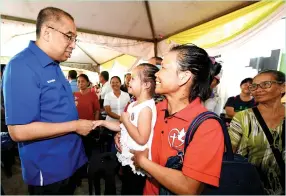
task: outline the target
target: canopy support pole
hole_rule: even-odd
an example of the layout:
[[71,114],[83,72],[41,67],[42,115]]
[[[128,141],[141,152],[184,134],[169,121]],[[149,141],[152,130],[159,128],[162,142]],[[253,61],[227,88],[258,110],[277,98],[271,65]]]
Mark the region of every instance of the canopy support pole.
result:
[[157,56],[157,41],[158,43],[155,33],[154,26],[152,18],[152,15],[150,9],[149,3],[148,1],[144,1],[145,6],[147,14],[150,27],[150,28],[152,35],[154,46],[154,55]]

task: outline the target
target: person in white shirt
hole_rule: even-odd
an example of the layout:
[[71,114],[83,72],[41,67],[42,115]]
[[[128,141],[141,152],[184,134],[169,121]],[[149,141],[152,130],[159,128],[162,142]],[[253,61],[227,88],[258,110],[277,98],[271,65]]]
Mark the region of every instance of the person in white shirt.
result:
[[112,76],[110,84],[111,82],[112,91],[106,94],[104,98],[104,102],[103,105],[105,110],[107,114],[106,120],[111,121],[119,121],[121,113],[122,113],[130,100],[129,94],[120,90],[121,82],[120,78],[117,76]]
[[[142,151],[147,148],[151,149],[154,128],[157,117],[157,113],[154,99],[152,98],[155,92],[156,80],[155,73],[160,70],[152,64],[144,63],[139,65],[132,70],[131,79],[128,89],[128,93],[130,93],[136,97],[137,100],[128,105],[127,112],[122,113],[120,120],[123,123],[108,121],[96,121],[95,126],[103,126],[109,129],[117,132],[121,131],[120,141],[122,149],[121,153],[117,152],[117,156],[123,167],[122,186],[122,195],[142,195],[146,179],[144,171],[135,167],[132,160],[133,154],[130,153],[130,150],[137,150]],[[151,151],[149,151],[149,158],[151,161]]]
[[219,104],[220,99],[218,94],[217,92],[217,88],[216,88],[217,86],[220,82],[220,78],[219,76],[215,76],[211,84],[211,92],[212,90],[210,98],[204,102],[204,106],[206,107],[208,111],[215,112],[216,114],[216,109]]
[[218,107],[220,103],[220,98],[218,93],[217,92],[217,87],[220,82],[220,78],[222,77],[222,65],[218,62],[216,62],[214,57],[210,57],[212,64],[210,72],[212,80],[211,81],[210,90],[211,88],[211,94],[209,98],[204,102],[204,106],[208,109],[206,110],[217,113],[219,116]]
[[102,99],[104,99],[106,94],[112,91],[112,89],[108,81],[109,79],[109,73],[106,71],[102,71],[100,74],[99,78],[99,82],[103,85],[102,86],[100,94],[100,99],[104,100]]

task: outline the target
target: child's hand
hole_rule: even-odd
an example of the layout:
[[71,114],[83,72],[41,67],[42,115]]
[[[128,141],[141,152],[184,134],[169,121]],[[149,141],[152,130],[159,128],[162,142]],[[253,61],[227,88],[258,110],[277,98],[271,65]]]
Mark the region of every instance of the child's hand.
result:
[[99,126],[102,126],[103,121],[101,120],[95,120],[97,121],[93,121],[93,126],[94,124],[93,129],[94,129]]
[[115,143],[115,146],[118,152],[121,153],[122,151],[122,149],[120,143],[121,132],[119,132],[115,135],[114,139]]
[[129,120],[130,116],[128,112],[123,112],[121,115],[120,120],[123,124],[127,122],[129,122]]

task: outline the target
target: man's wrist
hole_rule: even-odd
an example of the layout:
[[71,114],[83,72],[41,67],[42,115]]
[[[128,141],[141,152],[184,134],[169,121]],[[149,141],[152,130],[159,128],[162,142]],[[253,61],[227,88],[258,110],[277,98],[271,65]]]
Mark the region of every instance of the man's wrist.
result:
[[72,121],[70,123],[70,125],[71,129],[70,127],[69,132],[74,132],[75,131],[76,133],[77,129],[77,120]]

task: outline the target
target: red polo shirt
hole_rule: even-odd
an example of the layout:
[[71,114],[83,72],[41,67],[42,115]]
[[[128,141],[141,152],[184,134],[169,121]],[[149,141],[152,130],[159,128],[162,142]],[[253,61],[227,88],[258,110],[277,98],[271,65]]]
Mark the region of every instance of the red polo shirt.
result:
[[[203,122],[196,132],[186,151],[182,171],[184,175],[201,182],[215,186],[219,186],[219,180],[224,149],[224,138],[220,124],[215,119],[210,119]],[[157,119],[154,131],[154,135],[152,143],[152,161],[163,166],[165,166],[168,157],[175,156],[177,152],[172,146],[178,149],[184,149],[184,144],[185,134],[190,124],[198,114],[206,111],[206,109],[200,102],[199,98],[195,99],[195,100],[182,110],[170,116],[166,117],[167,105],[167,100],[157,104]],[[159,183],[153,178],[147,180],[144,191],[144,194],[149,195],[158,195],[159,191]]]
[[95,120],[95,111],[99,111],[100,109],[99,101],[97,95],[93,92],[89,91],[88,93],[84,94],[83,94],[80,92],[74,92],[75,102],[78,111],[79,117],[80,119],[93,120]]

